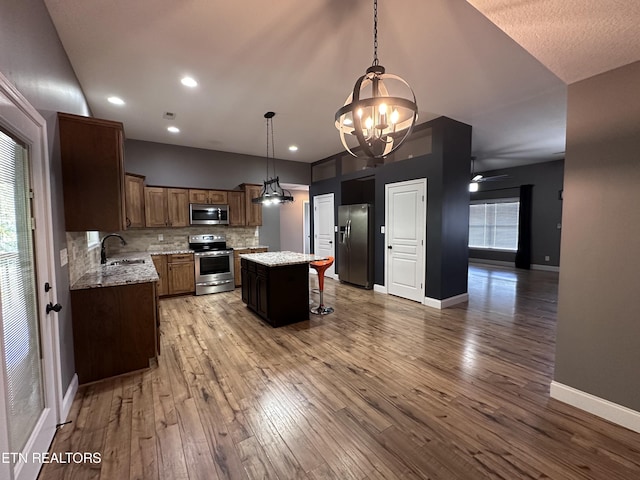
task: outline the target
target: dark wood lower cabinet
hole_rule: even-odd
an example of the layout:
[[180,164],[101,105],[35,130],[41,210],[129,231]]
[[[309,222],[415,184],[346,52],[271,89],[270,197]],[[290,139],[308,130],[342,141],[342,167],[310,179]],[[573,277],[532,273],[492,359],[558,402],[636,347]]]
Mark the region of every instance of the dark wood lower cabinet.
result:
[[277,327],[309,319],[309,281],[308,274],[309,268],[307,263],[290,265],[274,266],[269,267],[243,258],[241,262],[242,286],[242,301],[253,311],[273,326]]
[[71,290],[72,315],[75,361],[79,382],[82,384],[149,367],[149,360],[157,355],[157,302],[155,282],[108,287]]

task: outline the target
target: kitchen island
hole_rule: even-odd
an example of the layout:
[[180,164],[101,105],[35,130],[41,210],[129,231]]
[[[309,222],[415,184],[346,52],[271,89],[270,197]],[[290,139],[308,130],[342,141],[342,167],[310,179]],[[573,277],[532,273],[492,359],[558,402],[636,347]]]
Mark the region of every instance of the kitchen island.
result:
[[267,252],[240,255],[241,261],[242,287],[242,300],[248,307],[272,326],[277,327],[309,319],[309,262],[322,259],[325,257],[291,252]]

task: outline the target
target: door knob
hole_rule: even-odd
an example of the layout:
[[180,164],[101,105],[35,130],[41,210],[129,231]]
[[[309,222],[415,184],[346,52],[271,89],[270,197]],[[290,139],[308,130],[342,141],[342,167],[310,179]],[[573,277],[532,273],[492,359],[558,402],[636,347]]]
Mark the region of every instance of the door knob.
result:
[[50,302],[50,303],[46,305],[46,314],[49,314],[52,310],[56,312],[56,313],[61,311],[62,307],[59,303],[56,303],[54,306],[52,302]]
[[392,245],[390,245],[386,248],[391,249],[392,249]]

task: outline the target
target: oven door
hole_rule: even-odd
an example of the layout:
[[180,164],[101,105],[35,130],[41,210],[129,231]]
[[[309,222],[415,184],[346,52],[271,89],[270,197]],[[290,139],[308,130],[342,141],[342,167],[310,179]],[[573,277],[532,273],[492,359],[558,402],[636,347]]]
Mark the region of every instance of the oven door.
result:
[[235,289],[234,278],[233,251],[226,250],[222,251],[217,251],[199,252],[194,254],[195,264],[196,295],[229,291]]

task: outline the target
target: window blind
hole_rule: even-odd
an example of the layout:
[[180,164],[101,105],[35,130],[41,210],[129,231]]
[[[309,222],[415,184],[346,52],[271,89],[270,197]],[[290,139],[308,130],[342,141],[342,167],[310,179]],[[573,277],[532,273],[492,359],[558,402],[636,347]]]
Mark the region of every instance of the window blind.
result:
[[34,259],[29,192],[29,175],[26,149],[0,130],[0,302],[2,318],[3,366],[5,371],[9,430],[9,445],[12,452],[21,452],[44,407],[39,344],[35,263]]
[[499,200],[488,200],[473,202],[470,206],[469,235],[469,248],[492,249],[516,251],[518,244],[519,204],[519,199],[501,199]]

